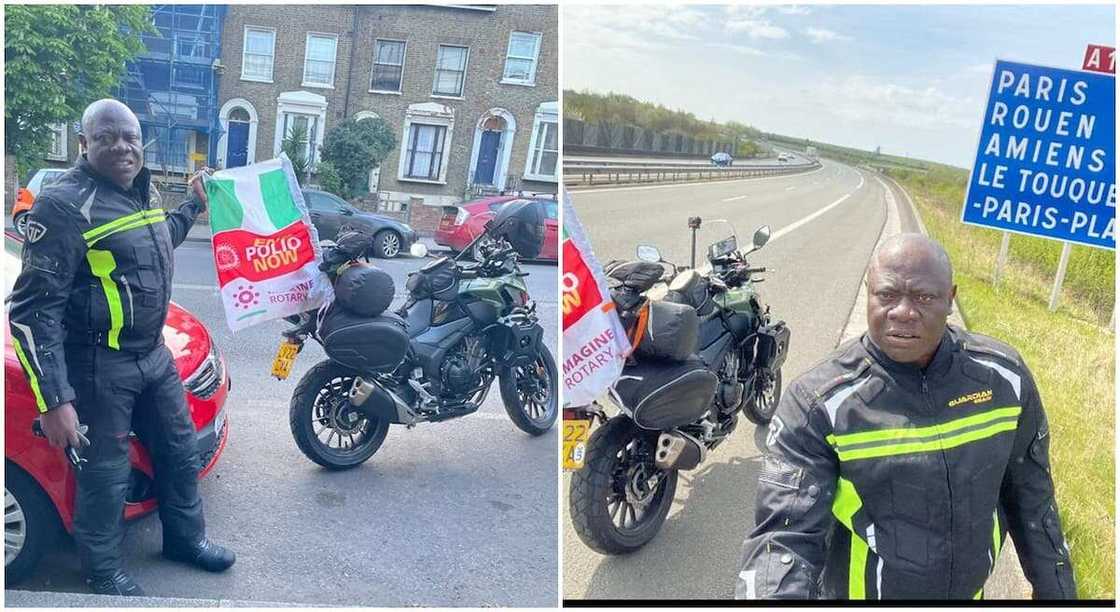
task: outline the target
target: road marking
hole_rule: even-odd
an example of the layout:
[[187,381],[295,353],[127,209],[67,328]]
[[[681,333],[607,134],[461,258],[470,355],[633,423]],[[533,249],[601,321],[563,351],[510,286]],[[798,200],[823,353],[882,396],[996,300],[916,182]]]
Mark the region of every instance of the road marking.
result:
[[729,198],[722,200],[722,202],[728,202],[740,200],[749,197],[746,195],[740,195],[742,196],[737,196]]
[[862,174],[860,176],[860,182],[856,189],[841,197],[832,203],[783,228],[772,234],[769,242],[772,242],[785,235],[797,229],[829,211],[845,201],[863,186],[864,182]]
[[644,190],[693,187],[697,185],[710,184],[723,184],[750,181],[762,181],[795,177],[802,177],[811,175],[823,171],[823,166],[812,171],[798,174],[751,178],[731,179],[719,181],[700,181],[688,183],[676,183],[672,184],[628,187],[621,187],[601,189],[577,190],[568,190],[572,195],[628,191],[637,190]]
[[790,186],[786,188],[785,191],[790,191],[796,189],[796,186]]
[[195,290],[206,291],[218,291],[219,288],[215,285],[207,285],[189,284],[173,283],[173,289]]

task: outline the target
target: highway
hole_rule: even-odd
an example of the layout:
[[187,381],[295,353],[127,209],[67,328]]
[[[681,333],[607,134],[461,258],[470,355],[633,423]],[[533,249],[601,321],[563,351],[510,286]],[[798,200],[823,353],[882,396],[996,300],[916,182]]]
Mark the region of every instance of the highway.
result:
[[[726,218],[733,224],[741,245],[749,245],[755,228],[767,223],[772,229],[771,242],[748,258],[752,265],[776,268],[758,288],[774,317],[786,320],[792,330],[791,349],[782,373],[787,384],[835,348],[856,299],[865,266],[887,220],[886,187],[875,175],[824,159],[822,168],[805,174],[713,183],[606,188],[572,192],[573,204],[601,262],[632,257],[637,243],[656,244],[666,260],[687,264],[689,255],[688,216],[701,216],[704,220],[697,246],[701,258],[706,245],[723,235],[713,219]],[[569,598],[732,598],[741,542],[753,525],[755,489],[765,431],[740,418],[739,430],[697,470],[681,474],[673,507],[661,532],[646,548],[626,557],[604,557],[587,548],[572,529],[567,506],[568,474],[562,478],[563,596]],[[912,216],[902,215],[902,230],[914,231]]]

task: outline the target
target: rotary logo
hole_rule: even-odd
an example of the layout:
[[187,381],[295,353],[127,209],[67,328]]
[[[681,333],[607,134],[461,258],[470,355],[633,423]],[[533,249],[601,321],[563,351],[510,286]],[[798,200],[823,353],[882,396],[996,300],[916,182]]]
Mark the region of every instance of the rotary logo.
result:
[[216,267],[221,271],[225,271],[237,268],[240,264],[240,259],[235,248],[228,244],[220,244],[215,247],[215,259]]
[[252,307],[259,305],[260,293],[255,290],[254,285],[239,285],[233,293],[234,306],[237,308],[243,308],[247,310]]

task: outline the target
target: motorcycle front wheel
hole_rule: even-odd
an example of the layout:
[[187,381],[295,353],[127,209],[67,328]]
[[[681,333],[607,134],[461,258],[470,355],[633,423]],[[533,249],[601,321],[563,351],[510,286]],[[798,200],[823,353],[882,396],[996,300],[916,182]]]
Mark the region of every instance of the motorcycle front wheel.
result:
[[584,466],[572,475],[569,494],[569,510],[576,533],[585,544],[600,554],[617,555],[631,553],[641,548],[654,538],[664,523],[674,498],[678,475],[675,470],[665,472],[654,465],[657,433],[641,431],[627,416],[616,416],[593,432],[588,442]]
[[743,413],[750,421],[758,425],[768,425],[776,410],[782,392],[782,377],[780,369],[771,374],[764,377],[760,373],[751,388],[747,390],[748,396],[743,405]]
[[314,365],[301,379],[292,397],[290,407],[290,427],[297,445],[303,454],[318,465],[334,470],[344,470],[358,466],[375,454],[382,444],[388,432],[389,422],[383,419],[374,420],[351,405],[347,395],[356,376],[353,372],[328,360]]
[[551,429],[558,415],[558,374],[554,360],[547,348],[541,345],[536,360],[526,366],[514,366],[506,368],[501,372],[499,383],[502,400],[509,417],[518,428],[533,436],[539,436]]

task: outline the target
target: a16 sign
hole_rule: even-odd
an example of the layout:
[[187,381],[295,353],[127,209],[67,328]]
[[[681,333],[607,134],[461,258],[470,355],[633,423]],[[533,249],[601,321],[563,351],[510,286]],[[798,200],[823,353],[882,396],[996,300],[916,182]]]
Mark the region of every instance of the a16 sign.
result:
[[1110,74],[1115,74],[1115,48],[1099,45],[1088,45],[1083,62],[1083,70],[1105,73]]

